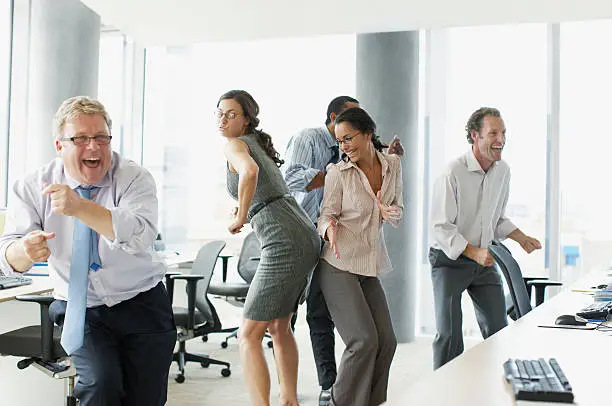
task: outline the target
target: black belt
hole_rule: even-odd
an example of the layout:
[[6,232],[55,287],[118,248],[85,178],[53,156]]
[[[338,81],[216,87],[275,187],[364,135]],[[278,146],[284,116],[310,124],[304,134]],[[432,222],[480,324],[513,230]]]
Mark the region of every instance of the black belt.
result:
[[252,218],[260,211],[265,207],[271,203],[280,199],[285,198],[289,198],[293,196],[290,193],[282,195],[273,197],[266,200],[255,205],[249,210],[248,217]]

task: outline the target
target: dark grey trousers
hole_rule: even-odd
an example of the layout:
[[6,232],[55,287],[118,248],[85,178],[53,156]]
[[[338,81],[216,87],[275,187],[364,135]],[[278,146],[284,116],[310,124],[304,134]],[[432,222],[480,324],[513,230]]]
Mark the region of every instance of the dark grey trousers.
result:
[[333,267],[324,260],[320,260],[318,274],[320,285],[336,328],[346,346],[339,367],[336,381],[332,388],[332,406],[369,406],[380,405],[386,401],[390,368],[397,344],[385,295],[378,278],[356,275]]
[[472,260],[462,255],[456,260],[451,260],[441,250],[430,248],[429,258],[432,269],[432,276],[437,333],[433,343],[434,363],[434,369],[439,368],[462,353],[464,349],[462,329],[462,320],[461,297],[463,292],[467,290],[473,302],[477,319],[483,338],[487,338],[507,325],[504,295],[501,277],[494,267],[483,267]]

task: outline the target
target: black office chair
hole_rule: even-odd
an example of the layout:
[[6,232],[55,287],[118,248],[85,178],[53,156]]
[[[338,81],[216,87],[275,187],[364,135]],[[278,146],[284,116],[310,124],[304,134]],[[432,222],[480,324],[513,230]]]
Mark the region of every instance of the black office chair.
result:
[[173,354],[173,361],[178,362],[179,372],[175,379],[177,383],[183,383],[185,379],[185,364],[189,362],[198,362],[202,367],[207,368],[212,364],[226,366],[220,371],[223,377],[231,376],[230,363],[214,359],[205,354],[193,354],[186,351],[186,341],[196,337],[201,337],[213,332],[219,332],[223,331],[217,312],[207,295],[210,282],[218,256],[227,243],[223,241],[212,241],[203,246],[199,251],[192,265],[192,273],[188,275],[170,273],[166,274],[166,286],[171,299],[173,299],[175,280],[187,280],[187,290],[188,308],[173,307],[175,323],[179,332],[177,338],[179,345],[178,351]]
[[77,399],[73,396],[74,380],[76,372],[60,343],[61,332],[60,328],[54,325],[48,314],[49,306],[54,300],[52,296],[40,295],[25,295],[16,297],[17,301],[34,302],[40,304],[41,325],[28,326],[15,330],[0,334],[0,354],[19,357],[26,357],[17,363],[18,369],[24,369],[32,365],[55,379],[66,379],[66,406],[77,406]]
[[508,286],[510,293],[506,299],[506,309],[509,316],[514,320],[516,320],[532,310],[530,292],[533,286],[536,290],[536,306],[540,305],[544,299],[544,289],[548,286],[558,286],[562,283],[553,281],[540,279],[528,278],[523,277],[520,267],[511,254],[508,248],[499,242],[494,241],[488,248],[496,263],[504,276]]
[[[250,232],[245,238],[238,258],[237,271],[244,282],[227,283],[229,282],[216,283],[212,282],[209,288],[209,293],[228,298],[232,298],[235,302],[244,303],[250,284],[254,277],[260,260],[261,248],[259,241],[254,232]],[[228,329],[223,330],[227,332],[232,332],[221,343],[221,348],[227,348],[229,338],[237,338],[238,327]],[[268,341],[268,348],[273,348],[272,341]],[[265,337],[270,338],[267,332]],[[203,337],[205,342],[207,338]]]

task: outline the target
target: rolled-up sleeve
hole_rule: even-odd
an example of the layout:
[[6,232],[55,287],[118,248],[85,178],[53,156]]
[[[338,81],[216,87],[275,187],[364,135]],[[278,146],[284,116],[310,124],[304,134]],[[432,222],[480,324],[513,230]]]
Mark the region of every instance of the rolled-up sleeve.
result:
[[37,186],[36,178],[33,176],[16,182],[13,187],[8,210],[6,214],[4,233],[0,238],[0,271],[7,276],[17,273],[9,263],[6,257],[6,251],[10,244],[16,240],[35,230],[42,230],[42,193],[38,190],[43,186]]
[[467,246],[468,242],[466,238],[460,234],[458,228],[455,223],[457,217],[458,211],[456,192],[457,187],[455,178],[449,173],[437,180],[434,186],[432,198],[432,207],[431,220],[433,237],[444,253],[451,259],[455,260],[461,255]]
[[327,170],[325,181],[324,194],[317,226],[320,235],[324,238],[332,220],[337,221],[342,210],[342,206],[343,190],[340,172],[336,166],[330,165]]
[[305,192],[307,186],[311,183],[313,179],[320,171],[312,167],[314,158],[313,144],[311,140],[302,134],[298,134],[291,139],[287,148],[286,158],[285,180],[291,192]]
[[117,207],[110,208],[115,239],[108,243],[112,249],[120,249],[133,253],[149,250],[157,235],[158,205],[155,182],[151,174],[141,167],[140,172],[127,186],[119,197]]

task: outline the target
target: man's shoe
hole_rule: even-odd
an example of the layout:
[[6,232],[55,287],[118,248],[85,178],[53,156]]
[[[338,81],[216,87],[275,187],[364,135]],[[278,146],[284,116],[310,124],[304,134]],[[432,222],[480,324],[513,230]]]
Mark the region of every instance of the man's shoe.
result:
[[331,389],[326,389],[328,390],[321,390],[319,398],[319,402],[318,405],[321,406],[328,406],[330,405],[331,397]]

